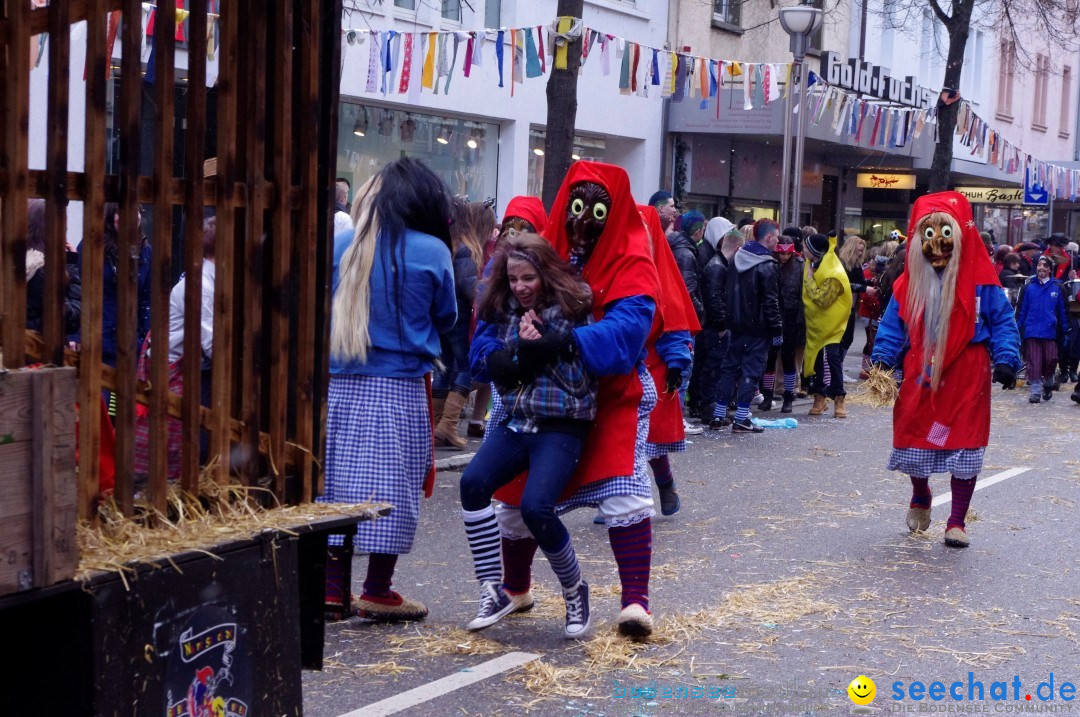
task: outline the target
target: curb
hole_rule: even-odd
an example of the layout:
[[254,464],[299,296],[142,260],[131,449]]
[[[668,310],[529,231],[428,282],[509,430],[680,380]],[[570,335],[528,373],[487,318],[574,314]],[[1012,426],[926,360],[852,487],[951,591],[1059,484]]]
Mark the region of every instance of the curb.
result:
[[465,453],[461,454],[455,455],[435,460],[435,467],[437,471],[452,470],[462,468],[467,465],[476,454],[474,453]]

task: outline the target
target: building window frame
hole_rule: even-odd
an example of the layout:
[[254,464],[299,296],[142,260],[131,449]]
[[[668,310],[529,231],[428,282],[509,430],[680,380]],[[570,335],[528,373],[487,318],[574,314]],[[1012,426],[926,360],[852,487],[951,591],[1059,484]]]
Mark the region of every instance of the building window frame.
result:
[[441,0],[441,17],[445,21],[461,24],[462,20],[462,0]]
[[399,10],[415,12],[416,10],[416,4],[417,0],[393,0],[393,7]]
[[1016,64],[1016,53],[1014,41],[1003,40],[999,47],[999,74],[996,118],[1009,123],[1013,123],[1013,89],[1015,84]]
[[1032,129],[1041,132],[1047,132],[1046,112],[1049,68],[1049,57],[1042,54],[1037,54],[1036,59],[1035,84],[1035,99],[1033,104]]
[[1059,130],[1058,134],[1061,139],[1068,139],[1070,136],[1070,127],[1072,87],[1073,82],[1072,77],[1072,68],[1068,65],[1064,65],[1062,72],[1062,90],[1060,107],[1059,126]]
[[745,32],[741,22],[742,0],[712,0],[712,27],[741,35]]

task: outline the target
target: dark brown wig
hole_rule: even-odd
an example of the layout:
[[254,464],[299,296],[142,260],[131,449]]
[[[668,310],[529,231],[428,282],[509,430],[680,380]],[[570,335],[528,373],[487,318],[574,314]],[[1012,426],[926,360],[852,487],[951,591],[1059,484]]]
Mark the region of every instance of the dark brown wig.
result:
[[506,236],[493,258],[491,276],[487,279],[485,288],[478,302],[477,316],[488,323],[499,323],[503,321],[510,309],[511,292],[507,270],[508,259],[512,258],[526,260],[536,268],[542,282],[537,310],[558,305],[564,317],[576,322],[586,317],[592,308],[593,297],[589,286],[577,276],[568,263],[559,256],[548,242],[537,234],[525,233]]

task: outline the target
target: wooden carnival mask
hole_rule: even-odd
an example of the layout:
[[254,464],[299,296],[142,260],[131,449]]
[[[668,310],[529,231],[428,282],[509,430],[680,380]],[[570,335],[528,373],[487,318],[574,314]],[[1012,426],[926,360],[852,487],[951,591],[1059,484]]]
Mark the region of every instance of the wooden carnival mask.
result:
[[511,237],[519,234],[528,233],[538,233],[533,224],[524,218],[513,216],[504,217],[501,227],[500,238]]
[[920,218],[915,226],[915,234],[920,240],[922,253],[928,262],[937,270],[942,270],[947,266],[953,255],[955,244],[961,237],[961,229],[954,217],[944,212],[933,212]]
[[566,210],[565,225],[572,253],[586,260],[604,230],[611,208],[612,200],[607,190],[596,182],[582,182],[571,188]]

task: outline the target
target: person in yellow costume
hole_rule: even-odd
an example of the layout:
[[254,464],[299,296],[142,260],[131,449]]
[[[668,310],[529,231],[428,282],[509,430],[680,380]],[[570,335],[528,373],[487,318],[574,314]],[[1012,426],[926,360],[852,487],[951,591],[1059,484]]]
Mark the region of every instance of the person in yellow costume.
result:
[[822,415],[826,411],[828,397],[834,400],[834,417],[846,418],[841,349],[840,343],[845,331],[852,304],[852,292],[845,270],[836,252],[836,238],[813,233],[804,242],[805,265],[802,294],[804,305],[807,337],[804,359],[804,375],[809,381],[809,390],[815,397],[809,415]]

